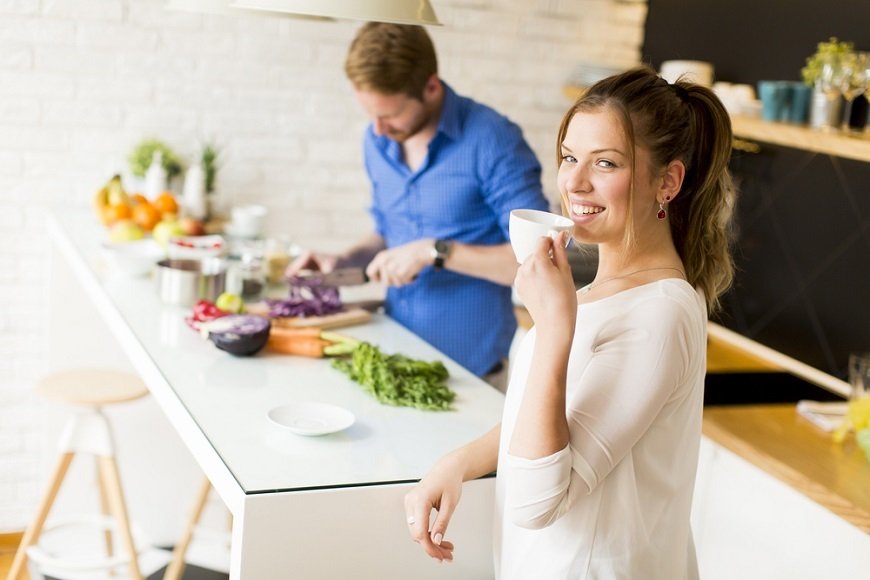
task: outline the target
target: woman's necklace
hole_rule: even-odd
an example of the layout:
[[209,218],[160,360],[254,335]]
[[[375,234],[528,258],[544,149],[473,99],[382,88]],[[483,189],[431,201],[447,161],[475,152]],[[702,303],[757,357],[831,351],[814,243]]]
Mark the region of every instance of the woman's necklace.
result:
[[655,267],[651,268],[648,268],[636,270],[628,273],[611,277],[596,283],[592,283],[581,288],[578,292],[581,296],[585,294],[597,287],[601,285],[614,280],[628,277],[638,273],[657,270],[673,270],[679,272],[684,278],[685,276],[683,271],[677,268],[669,267]]

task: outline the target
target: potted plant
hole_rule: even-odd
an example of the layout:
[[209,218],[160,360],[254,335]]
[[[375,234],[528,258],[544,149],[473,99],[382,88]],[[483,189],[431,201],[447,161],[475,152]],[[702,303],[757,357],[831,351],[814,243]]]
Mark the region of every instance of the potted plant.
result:
[[800,70],[804,83],[813,88],[810,115],[810,126],[816,128],[833,128],[839,126],[842,107],[841,103],[840,76],[842,72],[840,64],[846,56],[853,53],[853,42],[840,41],[835,37],[831,37],[828,41],[818,43],[816,52],[806,59],[806,65]]
[[204,179],[204,189],[206,196],[206,212],[208,217],[212,217],[221,212],[219,196],[217,194],[217,187],[216,180],[218,171],[220,164],[221,150],[212,140],[203,144],[200,156],[200,163],[203,171]]
[[201,156],[201,163],[203,168],[205,179],[205,190],[208,195],[215,191],[216,186],[215,184],[218,166],[218,160],[220,153],[219,149],[213,142],[208,142],[203,145]]
[[177,154],[166,144],[156,139],[145,139],[136,145],[128,156],[128,161],[132,175],[136,178],[143,180],[155,156],[155,153],[159,153],[160,160],[165,171],[167,180],[171,182],[173,178],[179,175],[183,169],[182,164]]

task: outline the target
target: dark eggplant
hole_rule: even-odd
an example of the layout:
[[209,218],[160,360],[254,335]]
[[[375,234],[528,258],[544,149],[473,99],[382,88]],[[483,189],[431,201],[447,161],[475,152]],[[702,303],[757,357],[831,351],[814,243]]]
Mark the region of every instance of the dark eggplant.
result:
[[249,356],[257,353],[265,346],[268,340],[271,327],[270,319],[261,316],[243,314],[237,315],[224,316],[203,324],[200,331],[218,348],[236,356]]

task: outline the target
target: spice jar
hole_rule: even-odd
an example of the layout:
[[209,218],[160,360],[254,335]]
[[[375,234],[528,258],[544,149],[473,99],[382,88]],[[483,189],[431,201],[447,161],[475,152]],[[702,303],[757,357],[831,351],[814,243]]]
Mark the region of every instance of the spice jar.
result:
[[262,240],[246,240],[235,244],[235,248],[237,259],[232,261],[227,274],[227,291],[240,295],[244,301],[256,301],[262,297],[266,289],[266,273],[264,265]]
[[238,267],[241,290],[240,294],[244,301],[253,301],[261,298],[266,287],[266,272],[265,272],[262,259],[252,254],[244,254]]
[[266,240],[265,249],[265,256],[267,275],[269,283],[276,285],[283,284],[286,280],[285,272],[291,260],[291,243],[287,237],[275,237]]

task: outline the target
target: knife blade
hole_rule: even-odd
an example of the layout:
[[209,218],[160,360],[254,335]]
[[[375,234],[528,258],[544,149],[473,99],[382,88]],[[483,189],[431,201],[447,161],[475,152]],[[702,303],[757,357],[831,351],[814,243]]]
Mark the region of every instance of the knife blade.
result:
[[296,274],[296,278],[309,283],[325,286],[339,287],[344,286],[353,286],[367,283],[369,279],[362,267],[349,267],[347,268],[339,268],[327,273],[317,271],[305,270]]

